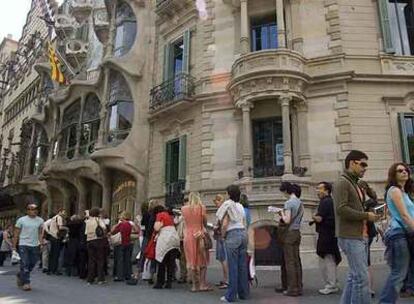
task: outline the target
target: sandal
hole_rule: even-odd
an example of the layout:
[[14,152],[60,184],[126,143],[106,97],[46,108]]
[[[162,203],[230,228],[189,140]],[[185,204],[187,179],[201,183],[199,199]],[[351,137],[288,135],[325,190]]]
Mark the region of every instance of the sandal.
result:
[[201,289],[198,291],[203,292],[207,292],[215,290],[211,287],[209,286],[207,286],[203,288],[199,288]]
[[222,284],[217,287],[220,289],[227,289],[228,287],[228,283],[226,282],[222,282]]

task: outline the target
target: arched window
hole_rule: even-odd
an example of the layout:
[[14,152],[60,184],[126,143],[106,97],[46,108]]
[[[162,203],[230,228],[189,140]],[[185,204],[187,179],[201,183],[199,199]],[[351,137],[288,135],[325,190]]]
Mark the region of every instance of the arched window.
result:
[[76,148],[77,140],[77,129],[79,121],[80,113],[80,100],[77,100],[64,111],[62,124],[59,143],[59,157],[65,157],[71,159],[74,157]]
[[120,0],[117,5],[115,23],[116,27],[116,31],[114,40],[114,56],[119,57],[125,55],[132,47],[136,38],[137,30],[137,22],[136,17],[131,7],[126,3]]
[[93,153],[95,149],[95,145],[98,138],[98,134],[100,122],[99,115],[101,106],[98,97],[94,94],[89,94],[86,99],[82,116],[82,121],[80,139],[80,149],[79,151],[81,155],[87,155]]
[[111,71],[109,88],[110,86],[110,93],[108,106],[109,122],[108,142],[116,142],[124,140],[128,135],[132,126],[134,111],[133,101],[129,87],[122,75],[116,71]]

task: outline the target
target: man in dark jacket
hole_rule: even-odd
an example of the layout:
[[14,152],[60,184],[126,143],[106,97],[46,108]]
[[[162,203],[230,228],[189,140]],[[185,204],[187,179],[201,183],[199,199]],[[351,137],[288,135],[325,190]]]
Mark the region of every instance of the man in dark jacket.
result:
[[331,196],[332,188],[331,184],[327,182],[320,182],[317,186],[317,194],[320,200],[317,212],[312,218],[316,226],[316,230],[319,235],[317,243],[317,254],[320,258],[319,261],[319,265],[325,285],[324,288],[319,290],[319,294],[329,295],[327,294],[335,293],[339,291],[337,284],[337,265],[341,262],[341,257],[335,235],[335,218],[333,201]]

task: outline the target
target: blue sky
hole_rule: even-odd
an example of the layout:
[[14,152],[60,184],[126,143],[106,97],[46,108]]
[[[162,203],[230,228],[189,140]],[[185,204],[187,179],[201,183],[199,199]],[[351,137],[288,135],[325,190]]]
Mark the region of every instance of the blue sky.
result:
[[[27,14],[30,8],[32,0],[0,0],[0,41],[8,34],[12,34],[14,39],[17,40],[20,38],[24,24],[25,24]],[[62,3],[62,0],[57,1]]]

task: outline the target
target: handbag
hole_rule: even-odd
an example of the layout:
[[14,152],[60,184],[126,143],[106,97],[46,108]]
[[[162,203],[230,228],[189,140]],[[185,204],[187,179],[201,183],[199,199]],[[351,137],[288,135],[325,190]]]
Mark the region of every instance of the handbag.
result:
[[119,232],[115,234],[110,236],[110,242],[112,246],[117,246],[121,244],[122,242],[122,236],[120,232]]
[[146,249],[145,247],[144,255],[147,259],[151,260],[155,260],[156,252],[156,235],[154,232],[151,237],[151,238],[147,244]]
[[207,251],[213,248],[213,242],[211,237],[207,230],[204,227],[203,217],[201,211],[201,225],[203,228],[199,231],[193,234],[194,238],[199,242],[199,246],[201,251]]

